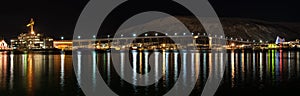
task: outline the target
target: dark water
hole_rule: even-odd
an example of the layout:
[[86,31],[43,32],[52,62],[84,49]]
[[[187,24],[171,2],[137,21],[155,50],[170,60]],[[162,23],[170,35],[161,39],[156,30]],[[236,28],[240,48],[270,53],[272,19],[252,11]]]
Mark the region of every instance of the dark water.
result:
[[[120,95],[162,95],[169,91],[178,79],[180,70],[181,68],[185,74],[185,72],[193,72],[192,76],[183,76],[185,81],[194,80],[198,75],[197,83],[195,85],[186,85],[189,86],[194,86],[191,95],[200,95],[202,91],[211,69],[212,56],[227,57],[226,61],[220,61],[225,63],[225,72],[224,77],[220,86],[215,95],[290,95],[294,93],[297,94],[300,87],[300,51],[278,50],[271,50],[262,52],[244,51],[228,51],[227,54],[222,54],[218,53],[218,55],[208,52],[203,51],[199,52],[184,52],[181,54],[177,52],[130,52],[129,54],[124,52],[113,53],[107,52],[94,52],[89,55],[80,54],[76,54],[76,57],[80,57],[78,61],[82,63],[76,67],[84,66],[90,64],[93,69],[90,77],[93,79],[100,78],[95,76],[97,68],[98,69],[107,85],[116,93]],[[80,76],[76,77],[73,67],[72,61],[72,57],[69,53],[53,54],[38,53],[16,54],[9,52],[0,52],[0,96],[15,95],[49,95],[53,96],[62,95],[67,96],[84,95],[79,86],[84,78]],[[157,72],[158,70],[162,70],[161,78],[158,74],[149,77],[160,81],[152,84],[147,81],[143,81],[147,86],[135,86],[132,84],[121,79],[125,74],[122,65],[127,64],[123,61],[129,58],[131,67],[136,70],[136,74],[132,77],[133,83],[138,83],[134,78],[136,78],[151,71]],[[112,64],[112,61],[108,58],[118,58],[119,62],[115,62],[121,65],[120,74],[116,73],[116,70]],[[154,60],[154,68],[148,65],[149,60]],[[82,56],[90,59],[91,60],[81,59]],[[187,67],[186,65],[190,65],[192,67]],[[92,83],[96,85],[97,81]],[[80,73],[81,70],[76,70]]]

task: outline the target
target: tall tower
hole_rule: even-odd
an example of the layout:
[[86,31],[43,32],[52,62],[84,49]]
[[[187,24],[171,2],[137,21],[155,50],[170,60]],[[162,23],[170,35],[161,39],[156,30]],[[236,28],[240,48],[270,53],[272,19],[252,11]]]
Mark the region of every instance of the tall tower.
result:
[[30,31],[29,34],[35,34],[34,29],[34,21],[32,17],[31,20],[29,24],[27,24],[27,27],[30,27]]

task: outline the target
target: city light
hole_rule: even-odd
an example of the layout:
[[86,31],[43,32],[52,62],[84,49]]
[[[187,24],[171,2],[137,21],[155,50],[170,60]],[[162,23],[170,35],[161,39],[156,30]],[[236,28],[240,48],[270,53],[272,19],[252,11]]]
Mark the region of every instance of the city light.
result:
[[197,40],[198,36],[194,36],[193,36],[195,40],[196,38]]
[[231,43],[231,47],[234,47],[235,45],[235,43]]

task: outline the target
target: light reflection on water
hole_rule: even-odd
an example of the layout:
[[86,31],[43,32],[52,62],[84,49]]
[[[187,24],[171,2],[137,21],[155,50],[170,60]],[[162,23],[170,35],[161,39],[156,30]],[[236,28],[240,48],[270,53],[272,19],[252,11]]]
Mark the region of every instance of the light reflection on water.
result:
[[[175,83],[179,76],[179,70],[183,69],[183,82],[184,86],[192,86],[187,83],[199,76],[193,94],[200,94],[203,87],[209,74],[220,74],[221,71],[213,72],[211,66],[213,65],[212,61],[215,60],[222,62],[216,69],[222,70],[224,69],[221,65],[226,63],[225,68],[226,66],[222,87],[218,90],[226,90],[229,92],[220,91],[216,94],[227,94],[239,93],[239,91],[234,91],[238,88],[243,88],[249,90],[263,90],[275,88],[279,88],[283,86],[288,90],[291,85],[300,80],[300,51],[269,50],[264,52],[252,52],[239,50],[241,51],[230,51],[226,54],[218,53],[213,54],[209,52],[199,51],[192,52],[186,51],[182,53],[165,51],[159,52],[143,52],[133,51],[128,54],[124,52],[117,53],[103,52],[92,52],[90,55],[91,60],[84,60],[82,59],[84,55],[80,52],[78,52],[77,56],[79,64],[77,65],[79,75],[76,77],[73,71],[72,59],[72,55],[63,53],[59,54],[44,54],[40,53],[14,54],[10,52],[0,52],[0,93],[6,95],[41,95],[45,94],[60,95],[81,95],[83,94],[77,83],[81,83],[84,78],[80,77],[83,70],[81,68],[90,62],[92,67],[91,74],[93,90],[96,90],[96,86],[99,82],[96,82],[98,69],[104,80],[112,90],[119,94],[136,95],[161,95],[168,91]],[[128,59],[131,58],[131,64],[133,71],[132,83],[136,84],[140,82],[150,86],[135,86],[121,79],[126,77],[125,72],[128,72],[124,69],[125,63],[125,59]],[[116,73],[111,60],[112,54],[116,54],[120,60],[120,74]],[[138,81],[137,78],[140,78],[143,74],[148,78],[143,81]],[[160,82],[152,84],[147,80],[153,79]],[[146,74],[152,70],[156,73],[152,76]],[[153,66],[149,66],[150,61],[154,61]],[[192,72],[191,76],[187,76],[187,72]],[[229,58],[225,61],[222,61],[225,57]],[[158,74],[160,70],[163,74]],[[212,57],[218,57],[213,60]],[[300,85],[298,82],[296,85]],[[192,60],[187,60],[189,58]]]

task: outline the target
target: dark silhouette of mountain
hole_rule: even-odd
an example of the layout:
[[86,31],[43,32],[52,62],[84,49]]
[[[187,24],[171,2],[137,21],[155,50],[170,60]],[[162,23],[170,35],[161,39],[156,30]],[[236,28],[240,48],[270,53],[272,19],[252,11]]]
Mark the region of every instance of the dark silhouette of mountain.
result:
[[[299,24],[295,23],[283,23],[271,22],[253,19],[239,18],[220,18],[221,23],[226,37],[231,38],[235,38],[252,41],[253,40],[259,41],[260,40],[266,41],[273,42],[275,41],[277,36],[282,37],[280,38],[285,38],[285,40],[292,40],[299,39],[300,33],[300,28]],[[166,28],[165,32],[169,32],[181,30],[183,30],[179,28],[174,26],[182,22],[173,22],[167,21],[172,17],[168,17],[164,18],[151,21],[147,23],[135,26],[126,29],[124,30],[135,32],[133,31],[144,30],[152,31],[151,28],[156,28],[160,27],[162,28]],[[192,32],[201,33],[205,32],[204,28],[198,22],[197,24],[197,19],[192,17],[184,17],[180,16],[179,19],[186,23],[187,28],[189,28]],[[214,25],[215,24],[209,24],[212,29]],[[163,22],[166,21],[168,22]],[[144,27],[147,26],[149,27]]]

